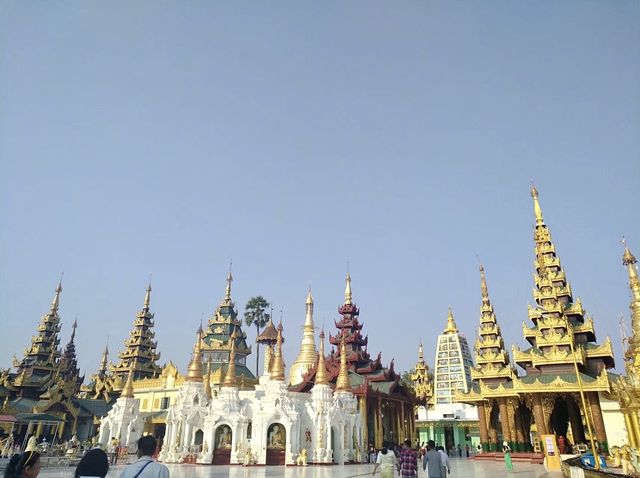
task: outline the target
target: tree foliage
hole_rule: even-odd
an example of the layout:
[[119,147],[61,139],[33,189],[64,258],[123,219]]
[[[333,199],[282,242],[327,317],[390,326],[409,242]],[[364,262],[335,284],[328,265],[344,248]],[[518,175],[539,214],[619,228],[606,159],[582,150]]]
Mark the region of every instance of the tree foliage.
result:
[[[270,307],[270,303],[263,297],[260,295],[255,297],[251,297],[245,306],[244,319],[247,326],[250,327],[255,325],[256,329],[256,336],[259,335],[260,328],[263,328],[269,321],[271,317],[270,313],[268,311]],[[256,376],[259,376],[259,344],[256,344]]]

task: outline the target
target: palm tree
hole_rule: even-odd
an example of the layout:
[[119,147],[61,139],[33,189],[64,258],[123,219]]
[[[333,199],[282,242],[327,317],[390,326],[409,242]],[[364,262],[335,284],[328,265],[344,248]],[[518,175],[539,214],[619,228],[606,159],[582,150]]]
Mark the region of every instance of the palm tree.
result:
[[[267,311],[270,306],[269,302],[261,296],[257,296],[249,299],[245,307],[244,317],[245,323],[249,327],[255,324],[258,336],[260,329],[267,324],[271,317]],[[256,378],[259,374],[258,368],[259,366],[259,343],[256,343]]]

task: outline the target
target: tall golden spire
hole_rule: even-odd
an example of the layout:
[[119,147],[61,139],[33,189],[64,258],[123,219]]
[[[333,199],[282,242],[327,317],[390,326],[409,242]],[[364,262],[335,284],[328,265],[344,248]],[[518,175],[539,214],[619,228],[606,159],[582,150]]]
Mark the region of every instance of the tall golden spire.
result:
[[275,351],[274,356],[273,363],[271,367],[270,378],[275,381],[284,381],[285,377],[284,364],[282,348],[282,343],[283,339],[282,332],[283,328],[282,325],[282,321],[278,326],[278,333]]
[[325,336],[323,328],[319,334],[320,341],[318,357],[317,368],[315,379],[315,384],[320,386],[320,384],[324,385],[328,384],[328,376],[326,366],[324,351],[324,340]]
[[534,185],[532,185],[531,194],[532,197],[534,202],[534,211],[536,219],[536,224],[539,225],[543,225],[544,221],[541,209],[538,198],[538,192]]
[[229,362],[227,372],[222,386],[229,387],[236,387],[236,362],[235,364],[236,356],[236,340],[238,336],[235,329],[231,336],[231,348],[229,356]]
[[143,309],[148,310],[149,310],[150,306],[150,302],[151,292],[152,290],[150,281],[146,290],[143,307]]
[[348,271],[346,277],[345,298],[345,304],[348,305],[352,304],[352,297],[351,282],[351,278],[349,273]]
[[483,304],[488,303],[489,303],[489,298],[488,289],[486,281],[485,272],[484,268],[482,264],[480,264],[479,269],[481,277],[481,288],[482,300]]
[[311,288],[309,287],[306,303],[306,316],[303,331],[303,337],[301,342],[300,351],[298,356],[292,365],[289,372],[289,381],[290,385],[295,385],[301,382],[305,373],[317,363],[317,355],[315,345],[313,314],[313,298],[311,292]]
[[55,291],[55,294],[51,304],[51,312],[57,312],[59,307],[60,295],[62,291],[62,277],[61,277],[58,285]]
[[121,393],[121,397],[130,398],[134,398],[133,387],[133,368],[130,368],[129,371],[128,377],[124,387]]
[[449,306],[448,310],[447,325],[443,333],[448,334],[454,334],[458,333],[458,330],[454,320],[451,307]]
[[415,394],[420,403],[427,406],[433,397],[432,375],[427,364],[424,360],[423,345],[420,341],[418,351],[418,360],[414,370],[411,374],[411,379],[414,383]]
[[108,341],[103,352],[98,373],[100,375],[104,375],[107,373],[108,359],[109,350],[108,347]]
[[423,345],[421,341],[420,341],[419,345],[418,354],[418,360],[419,362],[423,362],[424,360]]
[[336,391],[351,391],[347,363],[347,355],[346,344],[343,335],[340,345],[340,365],[339,374],[336,383]]
[[211,381],[211,357],[210,355],[207,364],[207,372],[206,377],[204,380],[204,392],[208,399],[212,399],[212,393],[210,381]]
[[224,303],[230,303],[231,301],[231,284],[233,280],[233,279],[231,271],[230,269],[229,272],[227,276],[227,282],[224,299],[223,300]]
[[203,380],[202,375],[201,347],[202,335],[202,326],[200,326],[197,331],[197,338],[194,347],[193,351],[192,358],[189,364],[186,379],[188,381],[196,382],[200,382]]
[[627,269],[628,274],[631,299],[630,305],[631,323],[632,333],[629,342],[629,348],[627,352],[627,357],[635,359],[635,355],[640,352],[640,282],[637,269],[637,260],[628,248],[625,240],[623,240],[625,250],[623,257],[623,264]]

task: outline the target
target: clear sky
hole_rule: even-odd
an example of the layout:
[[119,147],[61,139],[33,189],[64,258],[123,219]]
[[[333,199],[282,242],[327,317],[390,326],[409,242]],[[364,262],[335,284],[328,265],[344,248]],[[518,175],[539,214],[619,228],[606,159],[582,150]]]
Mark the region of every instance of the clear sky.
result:
[[108,335],[112,353],[122,349],[152,272],[153,304],[161,363],[172,359],[184,372],[202,312],[208,317],[222,298],[229,261],[233,259],[233,296],[241,311],[248,298],[261,293],[283,312],[286,364],[291,365],[299,349],[308,283],[315,297],[315,321],[334,333],[348,261],[371,355],[381,350],[385,364],[395,357],[397,371],[414,365],[420,338],[432,365],[436,336],[444,328],[449,303],[460,328],[469,338],[475,337],[480,303],[478,259],[485,265],[491,298],[508,344],[524,344],[521,327],[533,298],[533,208],[529,193],[531,177],[536,182],[543,211],[573,290],[594,318],[599,342],[611,334],[621,366],[617,315],[628,312],[629,297],[620,241],[624,233],[632,250],[640,257],[640,5],[637,1],[467,2],[203,2],[41,2],[3,1],[0,11],[0,367],[8,367],[14,353],[21,358],[64,270],[62,346],[67,342],[76,313],[79,366],[88,375],[95,372]]

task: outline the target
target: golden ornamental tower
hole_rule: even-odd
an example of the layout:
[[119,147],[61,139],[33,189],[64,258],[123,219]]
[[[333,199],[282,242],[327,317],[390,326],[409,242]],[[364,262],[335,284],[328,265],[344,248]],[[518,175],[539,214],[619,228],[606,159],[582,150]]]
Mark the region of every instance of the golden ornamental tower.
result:
[[341,348],[340,359],[340,363],[339,374],[337,378],[336,385],[336,391],[346,391],[351,392],[351,389],[347,364],[347,353],[346,344],[343,336],[340,347]]
[[533,346],[525,352],[513,347],[514,361],[527,372],[551,372],[556,373],[560,370],[573,373],[573,358],[569,350],[575,346],[578,365],[582,373],[588,370],[599,372],[604,369],[613,367],[614,363],[612,346],[609,338],[601,345],[597,345],[593,320],[588,318],[580,300],[574,300],[572,290],[562,267],[549,231],[543,217],[537,189],[532,186],[531,195],[533,199],[536,224],[534,232],[535,251],[534,276],[535,287],[533,291],[536,307],[529,307],[528,315],[534,327],[523,326],[523,337]]
[[317,363],[317,354],[315,346],[313,312],[314,304],[310,286],[306,301],[306,316],[303,331],[303,336],[299,355],[292,365],[289,372],[289,384],[294,385],[302,382],[303,375]]
[[235,347],[235,340],[237,337],[235,330],[231,337],[232,338],[231,345],[231,349],[229,358],[229,362],[226,375],[222,386],[229,387],[236,387],[236,371],[235,362],[236,358]]
[[274,356],[270,374],[271,380],[278,381],[284,381],[285,377],[285,373],[283,356],[282,347],[283,337],[282,332],[283,328],[281,322],[278,327],[278,333]]
[[443,333],[446,334],[456,334],[458,333],[458,329],[455,323],[452,312],[451,308],[449,305],[448,311],[447,324],[445,329]]
[[480,309],[480,324],[478,330],[478,337],[475,344],[476,360],[476,366],[471,372],[472,379],[485,381],[485,380],[501,382],[507,380],[512,380],[514,376],[513,370],[510,364],[508,352],[504,349],[504,343],[500,328],[497,322],[494,310],[489,298],[485,274],[484,267],[480,264],[481,287],[482,303]]
[[424,359],[423,345],[420,341],[418,352],[418,360],[415,366],[414,370],[411,374],[411,380],[413,381],[416,398],[421,405],[427,406],[432,405],[433,393],[433,375],[430,370]]
[[626,376],[620,376],[612,383],[613,394],[620,404],[620,408],[624,418],[629,444],[634,449],[640,448],[640,417],[639,413],[640,407],[640,283],[637,270],[637,260],[624,242],[623,265],[627,268],[631,301],[630,302],[631,324],[632,332],[627,343],[627,348],[624,352]]
[[127,378],[126,382],[122,390],[120,397],[129,398],[134,398],[133,381],[133,369],[130,369]]
[[186,381],[197,382],[202,382],[203,378],[202,371],[201,348],[202,335],[203,331],[201,325],[197,331],[197,336],[193,351],[191,360],[189,364],[186,377]]
[[14,360],[13,366],[17,368],[17,375],[12,385],[18,389],[18,396],[28,398],[37,398],[54,383],[56,373],[60,371],[60,361],[61,353],[59,348],[60,340],[58,335],[61,329],[59,312],[60,298],[62,288],[61,280],[56,288],[49,312],[43,315],[40,322],[37,335],[32,336],[31,345],[25,350],[24,357],[21,361]]
[[320,346],[318,356],[317,369],[315,379],[315,385],[328,385],[328,376],[325,359],[324,339],[325,337],[324,330],[321,330],[319,337],[320,339]]
[[160,357],[160,353],[156,352],[157,344],[154,340],[155,335],[153,331],[154,323],[154,314],[150,312],[151,285],[149,284],[146,290],[142,310],[137,313],[134,322],[134,326],[130,333],[129,338],[124,341],[125,350],[119,353],[119,361],[117,365],[111,365],[110,370],[112,374],[121,380],[125,380],[130,370],[132,371],[134,380],[145,378],[154,378],[159,376],[161,372],[161,368],[157,363]]

